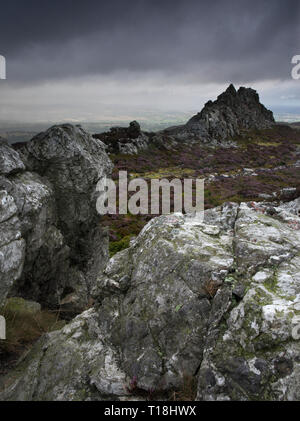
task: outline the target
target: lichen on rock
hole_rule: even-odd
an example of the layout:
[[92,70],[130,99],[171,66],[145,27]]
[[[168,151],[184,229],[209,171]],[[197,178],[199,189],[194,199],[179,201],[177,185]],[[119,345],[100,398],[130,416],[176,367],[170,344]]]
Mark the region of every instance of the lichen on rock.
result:
[[[137,389],[165,393],[180,387],[184,374],[198,378],[198,400],[299,400],[300,346],[299,342],[300,286],[299,272],[300,232],[289,223],[291,219],[300,222],[293,209],[300,209],[298,199],[295,204],[279,205],[269,216],[269,203],[261,203],[259,207],[252,203],[239,205],[228,203],[206,212],[204,221],[200,222],[189,215],[176,214],[152,219],[128,248],[111,258],[104,271],[99,273],[93,292],[95,307],[79,316],[62,330],[43,337],[16,371],[9,385],[4,381],[0,399],[17,400],[72,400],[131,399],[128,385],[134,377]],[[241,243],[244,249],[245,259],[240,258]],[[242,294],[237,294],[237,286],[244,286]]]

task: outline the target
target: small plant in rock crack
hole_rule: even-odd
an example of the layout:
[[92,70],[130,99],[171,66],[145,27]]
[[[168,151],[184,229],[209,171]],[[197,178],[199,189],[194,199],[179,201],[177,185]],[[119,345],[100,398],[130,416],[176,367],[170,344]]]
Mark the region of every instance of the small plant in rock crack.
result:
[[130,381],[129,385],[126,386],[126,388],[127,392],[131,394],[135,392],[137,390],[137,386],[138,382],[136,375],[135,377],[134,375]]
[[131,394],[135,394],[135,393],[138,389],[137,383],[138,384],[137,376],[133,376],[128,385],[125,386],[126,392]]
[[183,376],[182,381],[181,387],[177,390],[172,392],[169,398],[170,401],[193,401],[196,399],[197,393],[197,389],[198,381],[196,376],[193,376],[185,373]]
[[266,210],[262,207],[257,206],[255,203],[256,202],[251,202],[250,205],[255,211],[265,213]]
[[147,400],[153,400],[156,394],[155,388],[151,388],[146,390],[139,387],[138,386],[138,380],[136,376],[133,376],[131,380],[130,381],[129,385],[126,385],[125,388],[126,392],[132,395],[136,396],[140,396],[146,399]]
[[211,279],[212,280],[207,281],[204,286],[204,290],[207,292],[210,297],[210,298],[214,298],[214,297],[219,289],[220,287],[220,283],[217,282]]
[[292,220],[288,222],[289,227],[293,229],[294,230],[300,230],[300,224],[299,222],[295,220]]

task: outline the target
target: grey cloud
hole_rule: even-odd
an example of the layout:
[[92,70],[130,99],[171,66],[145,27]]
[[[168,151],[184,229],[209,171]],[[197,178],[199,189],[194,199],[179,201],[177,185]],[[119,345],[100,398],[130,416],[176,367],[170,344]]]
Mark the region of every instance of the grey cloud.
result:
[[299,53],[299,35],[300,8],[298,0],[256,0],[250,1],[224,0],[207,1],[193,0],[119,0],[103,1],[87,0],[83,2],[67,0],[42,2],[33,0],[21,1],[13,0],[1,7],[0,52],[7,57],[9,81],[23,83],[88,75],[107,74],[118,71],[141,72],[159,71],[187,78],[187,82],[199,81],[228,82],[242,83],[247,81],[277,78],[288,79],[290,75],[290,61],[292,55]]

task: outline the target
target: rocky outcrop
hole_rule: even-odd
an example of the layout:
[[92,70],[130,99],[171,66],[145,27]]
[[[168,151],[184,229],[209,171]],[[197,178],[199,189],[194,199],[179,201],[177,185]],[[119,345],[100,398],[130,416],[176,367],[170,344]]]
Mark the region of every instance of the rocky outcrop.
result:
[[107,156],[103,143],[97,141],[80,127],[76,127],[69,125],[55,126],[35,137],[19,151],[28,169],[37,173],[51,182],[56,204],[58,226],[70,246],[73,260],[84,265],[90,261],[91,242],[97,253],[100,253],[94,240],[100,235],[99,218],[96,209],[96,202],[97,196],[96,185],[100,178],[110,173],[113,165]]
[[195,133],[207,142],[222,141],[230,139],[239,134],[241,130],[258,129],[264,129],[272,127],[275,122],[272,112],[268,110],[260,103],[258,95],[256,91],[250,88],[240,87],[238,91],[231,84],[226,91],[220,95],[216,101],[208,101],[202,111],[190,119],[186,125],[186,129]]
[[114,256],[100,275],[93,291],[97,304],[61,330],[44,336],[20,365],[14,375],[4,381],[5,389],[1,395],[1,400],[77,400],[132,399],[135,389],[163,393],[179,387],[184,374],[198,378],[198,400],[299,400],[300,348],[299,336],[300,282],[300,219],[297,215],[300,199],[292,203],[275,207],[267,203],[227,204],[206,212],[203,223],[191,216],[179,214],[160,217],[150,221],[130,247]]
[[21,238],[20,222],[17,213],[17,208],[13,198],[5,191],[0,190],[0,272],[0,308],[4,303],[6,298],[14,283],[21,275],[23,267],[25,255],[25,241]]
[[[230,286],[232,297],[229,312],[224,304],[224,289],[218,292],[214,305],[218,307],[219,319],[211,323],[207,336],[206,346],[199,373],[198,399],[203,400],[299,400],[300,319],[299,315],[300,301],[299,253],[300,241],[300,221],[295,214],[286,212],[294,206],[299,210],[300,199],[290,205],[277,208],[252,204],[250,213],[248,207],[241,205],[235,227],[234,247],[236,270],[226,280]],[[246,291],[241,295],[236,293],[236,286],[244,285]]]
[[135,121],[130,123],[129,128],[121,127],[115,127],[111,128],[109,132],[94,135],[94,137],[101,140],[107,147],[108,153],[118,153],[129,154],[131,155],[136,154],[140,151],[147,149],[149,146],[149,137],[144,133],[141,130],[139,123]]
[[109,153],[136,154],[150,147],[171,150],[185,143],[189,145],[194,144],[205,144],[213,147],[217,146],[228,147],[236,146],[233,138],[245,131],[253,129],[267,129],[272,127],[275,123],[273,113],[265,108],[265,106],[260,103],[259,96],[256,91],[250,88],[240,87],[237,92],[235,87],[231,84],[226,91],[219,95],[216,101],[211,101],[207,102],[201,112],[194,116],[184,125],[171,127],[156,133],[143,133],[140,129],[139,124],[135,121],[130,124],[129,128],[119,127],[112,128],[109,132],[95,135],[95,137],[104,142],[107,146]]
[[26,240],[26,255],[25,264],[20,278],[11,290],[10,294],[24,297],[24,298],[39,301],[45,306],[53,308],[58,306],[64,290],[70,286],[67,281],[69,268],[70,250],[62,233],[57,226],[58,222],[55,199],[53,188],[49,181],[35,173],[26,171],[22,173],[17,174],[6,181],[4,187],[15,199],[21,224],[22,237]]
[[106,154],[104,145],[79,128],[67,125],[53,127],[37,136],[29,142],[20,146],[16,151],[4,144],[6,156],[5,176],[0,176],[0,187],[13,199],[16,217],[19,221],[20,236],[26,244],[26,255],[23,269],[18,275],[18,280],[10,291],[11,294],[37,301],[48,307],[56,307],[61,306],[72,313],[82,311],[88,305],[88,292],[95,276],[107,260],[107,234],[101,227],[96,210],[96,185],[99,178],[111,171],[112,165]]
[[23,170],[25,170],[25,167],[19,156],[17,152],[12,149],[4,139],[0,138],[0,176],[2,175],[6,175]]

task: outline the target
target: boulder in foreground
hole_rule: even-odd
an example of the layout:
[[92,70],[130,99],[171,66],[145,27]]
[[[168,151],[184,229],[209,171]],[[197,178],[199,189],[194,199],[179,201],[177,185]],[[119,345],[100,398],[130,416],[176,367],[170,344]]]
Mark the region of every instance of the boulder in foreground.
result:
[[266,204],[227,204],[206,212],[204,224],[191,217],[177,214],[157,218],[149,222],[129,249],[119,253],[111,259],[93,291],[97,303],[95,307],[82,314],[61,330],[44,336],[11,376],[3,382],[2,400],[80,400],[133,399],[134,391],[127,387],[134,382],[138,390],[165,393],[180,387],[184,374],[198,379],[198,400],[299,400],[300,356],[299,330],[300,290],[300,220],[297,214],[300,205],[298,201],[276,207]]

